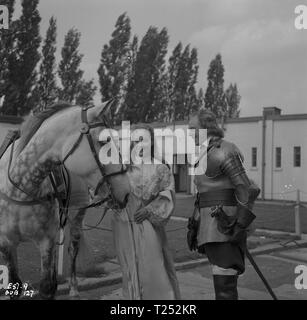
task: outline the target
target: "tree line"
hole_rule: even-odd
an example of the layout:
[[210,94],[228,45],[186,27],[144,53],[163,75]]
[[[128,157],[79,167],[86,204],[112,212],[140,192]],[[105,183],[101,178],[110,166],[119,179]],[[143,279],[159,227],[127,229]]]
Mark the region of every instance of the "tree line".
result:
[[[114,125],[125,119],[133,123],[158,121],[169,122],[187,119],[191,113],[204,107],[212,111],[220,118],[230,118],[239,116],[240,95],[236,84],[232,84],[224,91],[224,67],[220,53],[211,61],[208,71],[206,92],[201,88],[197,89],[199,68],[197,49],[179,42],[171,52],[167,60],[169,37],[167,29],[150,26],[140,41],[136,35],[132,35],[130,18],[124,13],[118,17],[109,42],[103,46],[99,65],[97,69],[99,81],[99,88],[102,102],[115,97],[119,103],[117,109],[111,112]],[[39,0],[22,0],[22,12],[20,17],[10,23],[10,30],[1,30],[0,47],[0,114],[23,116],[32,111],[41,110],[60,100],[84,106],[94,105],[94,97],[98,89],[93,79],[84,80],[84,72],[80,67],[83,56],[79,51],[81,33],[74,27],[67,32],[61,52],[61,59],[58,65],[55,58],[57,47],[57,26],[55,17],[50,17],[48,29],[43,40],[40,35],[40,26],[41,18],[37,9]],[[15,0],[1,0],[8,6],[11,20],[14,8]]]

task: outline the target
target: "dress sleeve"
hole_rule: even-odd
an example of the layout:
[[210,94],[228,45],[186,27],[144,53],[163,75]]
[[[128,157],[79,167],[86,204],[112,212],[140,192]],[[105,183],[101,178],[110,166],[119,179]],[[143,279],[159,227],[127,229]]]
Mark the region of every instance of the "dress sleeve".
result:
[[150,214],[148,219],[153,225],[158,226],[164,225],[167,223],[173,212],[175,207],[175,197],[174,178],[168,167],[165,165],[158,165],[156,173],[158,176],[157,182],[158,184],[158,193],[156,197],[145,207]]

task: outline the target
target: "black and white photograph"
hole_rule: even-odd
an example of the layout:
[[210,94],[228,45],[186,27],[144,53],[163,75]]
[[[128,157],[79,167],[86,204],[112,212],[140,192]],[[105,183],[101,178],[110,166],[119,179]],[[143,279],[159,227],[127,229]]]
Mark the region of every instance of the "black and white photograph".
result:
[[207,300],[307,300],[307,0],[0,0],[0,302],[35,300],[97,300],[104,304],[103,315],[107,318],[129,316],[136,318],[181,315],[199,318]]

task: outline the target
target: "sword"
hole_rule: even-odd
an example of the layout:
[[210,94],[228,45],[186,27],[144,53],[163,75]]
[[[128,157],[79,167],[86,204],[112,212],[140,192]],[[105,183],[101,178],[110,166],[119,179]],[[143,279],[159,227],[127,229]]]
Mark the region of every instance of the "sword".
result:
[[278,300],[277,297],[273,291],[267,280],[265,278],[263,274],[256,263],[250,252],[246,249],[246,255],[251,264],[254,268],[256,272],[262,281],[269,293],[273,299],[274,300]]

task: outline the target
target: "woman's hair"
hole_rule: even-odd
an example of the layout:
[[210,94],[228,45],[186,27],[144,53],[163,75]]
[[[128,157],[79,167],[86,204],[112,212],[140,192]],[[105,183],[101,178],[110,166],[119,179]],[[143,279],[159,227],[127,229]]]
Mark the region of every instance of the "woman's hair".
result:
[[216,117],[214,113],[208,109],[202,108],[197,112],[192,115],[193,116],[197,116],[201,128],[203,129],[207,129],[208,131],[208,136],[214,136],[222,138],[224,137],[224,133],[223,131],[218,125]]
[[155,149],[156,151],[156,156],[157,154],[157,146],[155,142],[154,135],[154,129],[148,124],[144,123],[140,123],[132,126],[132,130],[143,129],[147,130],[150,134],[151,142],[151,158],[153,159],[155,155]]

